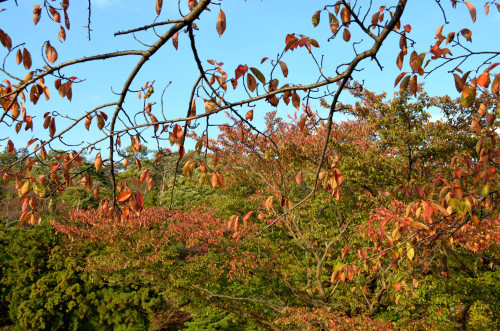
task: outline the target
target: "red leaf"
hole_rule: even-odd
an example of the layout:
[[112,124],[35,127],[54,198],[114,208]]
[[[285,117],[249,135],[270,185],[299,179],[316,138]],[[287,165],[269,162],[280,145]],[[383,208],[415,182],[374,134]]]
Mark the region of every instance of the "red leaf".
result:
[[179,34],[178,32],[176,33],[172,36],[173,47],[174,46],[177,51],[178,47],[178,38]]
[[236,80],[242,76],[247,72],[248,72],[248,66],[246,65],[239,65],[235,71],[235,78]]

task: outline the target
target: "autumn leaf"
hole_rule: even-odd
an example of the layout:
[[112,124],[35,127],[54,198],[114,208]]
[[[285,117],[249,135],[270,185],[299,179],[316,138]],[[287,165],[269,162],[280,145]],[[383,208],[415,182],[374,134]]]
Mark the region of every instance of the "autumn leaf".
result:
[[292,93],[292,103],[294,107],[298,110],[300,109],[300,98],[295,90]]
[[32,65],[32,61],[30,52],[25,48],[23,50],[23,54],[22,56],[23,62],[25,69],[29,70],[30,69]]
[[297,185],[301,185],[303,182],[303,174],[301,170],[296,176],[295,178]]
[[473,22],[474,24],[476,20],[476,10],[474,6],[469,2],[465,1],[467,2],[464,2],[468,9]]
[[94,163],[96,170],[100,170],[102,168],[103,164],[101,157],[101,153],[98,153],[96,156]]
[[156,3],[156,11],[157,15],[160,15],[162,8],[163,4],[163,0],[157,0]]
[[246,121],[247,120],[251,120],[249,121],[253,120],[253,110],[251,110],[247,112],[245,116]]
[[56,60],[57,60],[58,56],[56,49],[51,45],[49,41],[46,42],[46,47],[45,51],[47,59],[53,64]]
[[284,77],[287,77],[288,75],[288,68],[285,62],[281,61],[279,61],[280,66],[282,70]]
[[266,82],[264,75],[256,68],[252,67],[250,69],[257,79],[263,84],[267,83]]
[[235,77],[236,81],[238,79],[246,73],[247,73],[249,68],[248,67],[247,65],[239,65],[235,71]]
[[350,31],[346,28],[345,28],[343,33],[343,37],[344,41],[348,42],[350,40],[351,36],[351,35]]
[[339,26],[339,22],[338,20],[333,13],[329,13],[329,19],[331,32],[335,35],[338,31]]
[[37,25],[41,17],[41,10],[40,5],[35,5],[33,9],[33,21],[35,25]]
[[222,35],[226,29],[226,18],[225,13],[221,10],[220,9],[219,14],[217,20],[216,27],[217,33],[218,31],[219,36],[223,36]]
[[173,45],[177,51],[178,48],[178,39],[179,33],[177,32],[172,36],[172,41]]
[[314,27],[318,27],[317,26],[320,22],[320,18],[321,10],[318,10],[312,17],[312,22]]
[[248,73],[247,76],[247,85],[251,92],[254,92],[257,86],[257,83],[255,78],[252,74]]

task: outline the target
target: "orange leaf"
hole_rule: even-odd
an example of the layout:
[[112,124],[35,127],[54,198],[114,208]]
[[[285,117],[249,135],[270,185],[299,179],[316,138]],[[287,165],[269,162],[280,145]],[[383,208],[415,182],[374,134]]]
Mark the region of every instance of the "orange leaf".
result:
[[489,74],[487,72],[483,72],[477,79],[477,84],[481,86],[482,87],[484,87],[487,83],[489,79]]
[[157,0],[156,3],[156,11],[157,15],[160,15],[162,8],[163,4],[163,0]]
[[130,197],[132,193],[131,191],[123,191],[118,194],[117,199],[118,202],[122,202],[127,201]]
[[225,13],[221,10],[220,9],[216,25],[216,29],[220,37],[222,35],[226,29],[226,18]]
[[245,116],[246,121],[247,120],[251,120],[249,121],[253,120],[253,110],[251,110],[247,112]]
[[474,6],[470,3],[466,1],[465,4],[468,8],[473,22],[473,24],[476,20],[476,10]]
[[300,185],[302,184],[303,180],[303,172],[301,171],[297,174],[295,179],[297,184]]

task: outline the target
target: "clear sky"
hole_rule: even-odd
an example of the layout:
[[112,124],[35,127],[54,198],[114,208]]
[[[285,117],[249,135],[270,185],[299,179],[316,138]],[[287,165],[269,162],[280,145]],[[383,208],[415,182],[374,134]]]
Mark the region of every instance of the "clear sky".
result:
[[[321,48],[312,50],[318,59],[324,54],[324,69],[327,75],[335,77],[335,67],[353,58],[353,49],[344,42],[340,36],[330,42],[326,41],[331,35],[326,12],[322,12],[319,26],[314,28],[310,20],[315,11],[335,1],[313,0],[225,0],[220,3],[227,17],[227,29],[221,38],[215,28],[219,6],[211,5],[211,11],[202,14],[201,20],[197,21],[200,31],[195,31],[200,56],[208,68],[207,59],[214,59],[225,63],[223,67],[230,77],[234,77],[234,69],[240,64],[257,67],[267,76],[271,67],[269,61],[261,65],[260,60],[264,57],[275,58],[284,48],[286,35],[290,33],[303,34],[317,40]],[[24,42],[33,57],[33,69],[44,66],[39,56],[43,42],[49,39],[60,55],[57,64],[72,59],[114,51],[145,48],[130,35],[112,36],[116,32],[152,23],[156,16],[154,0],[141,1],[125,0],[92,0],[91,41],[87,39],[88,2],[72,0],[68,11],[71,23],[66,42],[62,45],[57,39],[59,25],[51,21],[44,11],[37,27],[32,23],[32,7],[42,1],[18,1],[18,7],[13,0],[0,4],[6,11],[0,12],[0,28],[10,35],[14,46]],[[111,91],[120,91],[131,69],[139,59],[136,55],[124,58],[102,61],[79,65],[64,71],[65,75],[86,79],[83,83],[73,85],[73,102],[60,98],[53,87],[53,79],[46,79],[52,95],[49,103],[41,98],[36,107],[27,101],[28,113],[35,118],[35,132],[22,130],[18,135],[3,126],[0,138],[9,137],[17,147],[23,147],[34,135],[47,141],[49,132],[39,133],[45,111],[54,111],[74,117],[104,103],[114,102],[118,99]],[[165,113],[168,118],[185,117],[190,91],[199,74],[191,53],[187,34],[181,33],[179,37],[179,48],[177,52],[170,42],[147,63],[132,85],[132,89],[138,89],[147,81],[155,81],[155,93],[150,101],[157,102],[164,87],[172,81],[164,96]],[[499,50],[500,40],[496,35],[500,21],[498,10],[492,7],[487,18],[484,13],[483,2],[471,0],[478,10],[478,21],[473,24],[466,6],[462,4],[452,10],[449,1],[441,1],[451,23],[445,26],[443,33],[467,28],[472,29],[473,50]],[[435,0],[409,0],[402,22],[413,27],[408,36],[416,41],[416,52],[428,51],[434,40],[437,28],[445,22]],[[356,74],[355,79],[364,80],[366,88],[379,92],[395,93],[394,81],[399,72],[395,65],[399,38],[395,35],[386,41],[378,57],[385,70],[381,71],[373,61],[365,60],[362,72]],[[317,69],[304,48],[287,53],[283,59],[287,63],[290,73],[287,80],[279,73],[280,84],[308,84],[315,82],[318,77]],[[452,74],[446,73],[449,67],[426,78],[426,90],[432,95],[458,95],[454,87]],[[85,131],[83,123],[63,137],[68,142],[75,143],[94,140],[99,134],[94,121],[90,132]],[[177,1],[164,0],[164,8],[157,21],[178,18]],[[255,106],[254,122],[261,125],[264,114],[274,108],[262,101]],[[6,61],[5,68],[23,78],[27,71],[15,63],[15,54],[11,54]],[[144,107],[134,94],[129,94],[125,104],[126,110],[134,113]],[[367,49],[372,41],[353,28],[353,40],[362,42],[356,48],[361,51]],[[155,34],[150,30],[136,35],[145,45],[155,41]],[[287,107],[281,102],[278,108],[283,117],[296,111],[291,105]],[[373,1],[374,8],[395,3],[395,1]],[[227,100],[235,101],[243,96],[239,93],[228,93]],[[198,112],[203,112],[203,100],[197,99]],[[464,64],[463,69],[474,68],[477,62]],[[63,120],[56,120],[58,132],[64,125]],[[160,108],[155,106],[153,113],[160,119]],[[181,0],[183,12],[187,14],[186,0]],[[344,94],[341,102],[351,102],[349,96]],[[403,71],[409,71],[407,55]],[[359,0],[358,5],[367,5],[369,1]],[[226,122],[221,115],[214,122]],[[158,28],[157,33],[164,33],[167,28]],[[6,49],[1,48],[0,55],[5,57]],[[2,140],[0,146],[6,146],[6,140]],[[243,114],[249,109],[242,108]],[[2,79],[7,77],[0,72]]]

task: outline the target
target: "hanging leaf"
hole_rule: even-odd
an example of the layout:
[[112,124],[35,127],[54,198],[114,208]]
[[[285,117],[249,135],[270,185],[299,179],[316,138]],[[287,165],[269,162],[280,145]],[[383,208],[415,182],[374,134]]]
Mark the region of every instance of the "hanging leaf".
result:
[[472,42],[472,41],[471,37],[472,33],[469,29],[462,29],[461,32],[461,34],[465,37],[467,41]]
[[397,76],[397,77],[395,81],[394,87],[396,87],[401,80],[407,73],[408,72],[403,72],[401,73]]
[[156,11],[157,15],[160,15],[162,8],[163,4],[163,0],[157,0],[156,3]]
[[301,170],[296,176],[295,178],[297,185],[301,185],[303,182],[303,174]]
[[22,54],[20,49],[18,49],[16,55],[16,62],[18,65],[22,62],[23,58]]
[[466,1],[465,4],[467,7],[470,13],[473,23],[475,23],[476,19],[476,10],[474,6],[470,3]]
[[226,18],[225,13],[221,10],[220,9],[216,25],[216,29],[220,37],[222,35],[226,29]]
[[317,26],[320,22],[320,18],[321,10],[318,10],[312,17],[312,22],[314,27],[318,27]]
[[339,26],[339,22],[338,20],[333,13],[329,13],[329,17],[330,27],[331,31],[334,35],[337,34]]
[[172,40],[173,46],[174,46],[177,51],[178,49],[178,39],[179,33],[177,32],[172,36]]
[[30,52],[25,48],[23,50],[23,62],[25,69],[29,70],[30,69],[32,65],[32,61]]
[[251,120],[249,121],[253,120],[253,110],[251,110],[247,112],[245,116],[246,121],[247,120]]
[[351,37],[351,35],[350,31],[346,28],[345,28],[343,33],[343,37],[344,41],[349,42]]
[[298,110],[300,109],[300,98],[295,90],[292,93],[292,103],[294,107]]
[[103,164],[101,157],[101,153],[98,153],[96,156],[94,163],[96,170],[100,170],[102,168]]
[[46,46],[45,52],[47,58],[52,64],[57,60],[58,56],[57,52],[53,46],[51,45],[49,41],[47,41]]
[[279,61],[280,66],[282,70],[284,77],[287,77],[288,75],[288,68],[285,62],[281,61]]
[[252,67],[250,69],[257,79],[263,84],[267,83],[266,82],[264,75],[256,68]]
[[33,21],[36,26],[41,17],[41,10],[40,5],[35,5],[33,9]]
[[248,73],[247,76],[247,85],[251,92],[254,92],[257,86],[257,83],[255,78],[252,74]]

